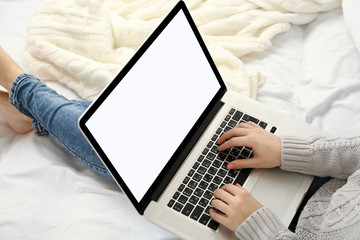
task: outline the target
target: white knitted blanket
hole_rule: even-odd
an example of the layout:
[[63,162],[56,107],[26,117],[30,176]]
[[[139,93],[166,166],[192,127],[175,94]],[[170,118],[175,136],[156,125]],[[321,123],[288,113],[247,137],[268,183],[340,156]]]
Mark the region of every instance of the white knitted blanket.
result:
[[[177,0],[45,0],[42,6],[33,17],[28,29],[28,42],[25,52],[25,58],[32,73],[44,80],[55,80],[60,81],[79,94],[83,99],[94,99],[107,83],[112,80],[144,41],[176,3]],[[271,39],[277,34],[288,30],[292,24],[305,24],[311,22],[321,12],[341,7],[341,0],[189,0],[185,1],[228,88],[239,92],[255,99],[257,88],[263,83],[259,73],[247,73],[240,58],[249,53],[266,51],[271,45]]]

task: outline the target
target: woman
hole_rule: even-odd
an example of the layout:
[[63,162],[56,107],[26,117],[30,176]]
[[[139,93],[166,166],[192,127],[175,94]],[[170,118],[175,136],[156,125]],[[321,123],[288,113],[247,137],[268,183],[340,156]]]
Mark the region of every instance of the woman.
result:
[[[270,168],[279,166],[283,169],[322,177],[327,176],[334,177],[329,182],[315,187],[316,192],[311,197],[301,213],[295,232],[289,231],[271,210],[263,206],[246,190],[238,185],[226,185],[214,192],[215,199],[212,203],[213,207],[221,212],[211,209],[210,214],[212,218],[231,230],[235,232],[235,236],[240,239],[358,239],[360,235],[360,160],[360,138],[331,138],[325,139],[317,136],[307,139],[302,139],[294,137],[278,137],[265,131],[254,123],[241,124],[223,135],[219,140],[219,151],[236,146],[247,146],[253,148],[254,156],[250,159],[236,160],[228,164],[228,169],[243,168]],[[61,142],[81,161],[95,171],[107,177],[112,178],[78,128],[77,121],[90,102],[67,100],[46,86],[33,76],[24,73],[22,69],[0,48],[0,83],[8,92],[0,92],[0,113],[14,131],[21,133],[29,132],[33,128],[38,135],[52,134]]]

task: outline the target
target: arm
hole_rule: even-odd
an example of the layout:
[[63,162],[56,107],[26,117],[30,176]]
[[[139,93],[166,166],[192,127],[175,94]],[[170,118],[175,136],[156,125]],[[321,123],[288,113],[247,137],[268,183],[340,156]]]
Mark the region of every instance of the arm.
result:
[[307,139],[303,139],[289,136],[281,138],[281,168],[285,170],[298,172],[322,177],[323,176],[330,176],[339,179],[345,180],[356,171],[360,169],[360,163],[359,159],[360,153],[360,138],[341,138],[337,137],[329,138],[324,138],[316,136]]
[[[327,139],[323,139],[319,137],[313,137],[308,140],[292,137],[286,137],[280,138],[267,132],[253,123],[241,124],[223,135],[218,142],[220,145],[218,150],[222,151],[228,148],[236,146],[245,146],[252,147],[254,151],[254,157],[249,159],[236,160],[227,165],[229,169],[242,168],[268,168],[281,166],[283,169],[322,176],[328,175],[342,178],[346,178],[360,168],[356,157],[360,152],[360,138],[343,139],[339,138]],[[226,214],[220,214],[214,210],[210,210],[211,217],[231,230],[235,231],[235,235],[239,238],[246,238],[251,235],[258,236],[273,236],[277,239],[297,239],[296,235],[290,232],[271,211],[270,209],[265,208],[253,198],[251,194],[239,186],[234,186],[230,187],[226,186],[214,192],[215,199],[212,203],[213,207]]]
[[216,221],[222,224],[226,227],[235,232],[235,236],[239,239],[297,239],[297,236],[286,228],[272,211],[268,208],[262,206],[246,189],[242,188],[239,184],[235,185],[228,184],[214,192],[215,199],[212,202],[212,206],[222,212],[220,213],[214,209],[210,209],[210,216]]
[[241,124],[224,134],[219,140],[220,145],[218,149],[220,151],[236,146],[245,146],[252,147],[254,151],[254,157],[249,159],[244,159],[236,160],[228,164],[228,169],[257,168],[270,168],[279,166],[283,169],[289,171],[293,171],[322,177],[329,176],[340,179],[346,179],[357,170],[360,170],[360,162],[358,158],[360,155],[360,138],[338,138],[340,137],[326,138],[316,136],[306,139],[296,137],[286,136],[280,138],[264,130],[259,126],[253,123]]
[[264,239],[293,240],[298,239],[298,236],[286,228],[274,213],[268,208],[264,207],[254,212],[252,215],[251,215],[236,229],[235,233],[236,239],[247,239],[245,240],[254,239]]

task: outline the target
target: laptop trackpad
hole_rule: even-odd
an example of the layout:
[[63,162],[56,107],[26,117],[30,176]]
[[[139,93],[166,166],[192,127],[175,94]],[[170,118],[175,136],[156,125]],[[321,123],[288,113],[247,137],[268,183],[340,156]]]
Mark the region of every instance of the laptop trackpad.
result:
[[265,169],[258,180],[251,192],[254,197],[262,204],[270,208],[274,211],[278,217],[283,218],[294,199],[304,179],[303,175],[291,172],[284,171],[278,168],[272,169]]

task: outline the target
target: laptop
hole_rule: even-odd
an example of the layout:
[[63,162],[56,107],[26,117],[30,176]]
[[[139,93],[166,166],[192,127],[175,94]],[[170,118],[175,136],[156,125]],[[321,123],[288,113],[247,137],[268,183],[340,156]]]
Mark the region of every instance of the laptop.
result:
[[253,150],[248,147],[237,147],[221,152],[217,151],[217,139],[225,132],[242,122],[255,122],[266,130],[278,135],[294,135],[306,137],[315,134],[325,134],[320,130],[279,111],[227,89],[184,2],[180,1],[176,5],[144,43],[140,47],[133,57],[79,119],[79,127],[99,156],[119,186],[139,213],[149,220],[185,239],[233,239],[235,234],[211,219],[208,212],[213,198],[213,191],[226,184],[238,183],[250,192],[260,202],[274,211],[285,225],[289,225],[313,178],[310,176],[283,171],[279,168],[269,169],[257,169],[229,170],[225,166],[234,159],[252,158]]

